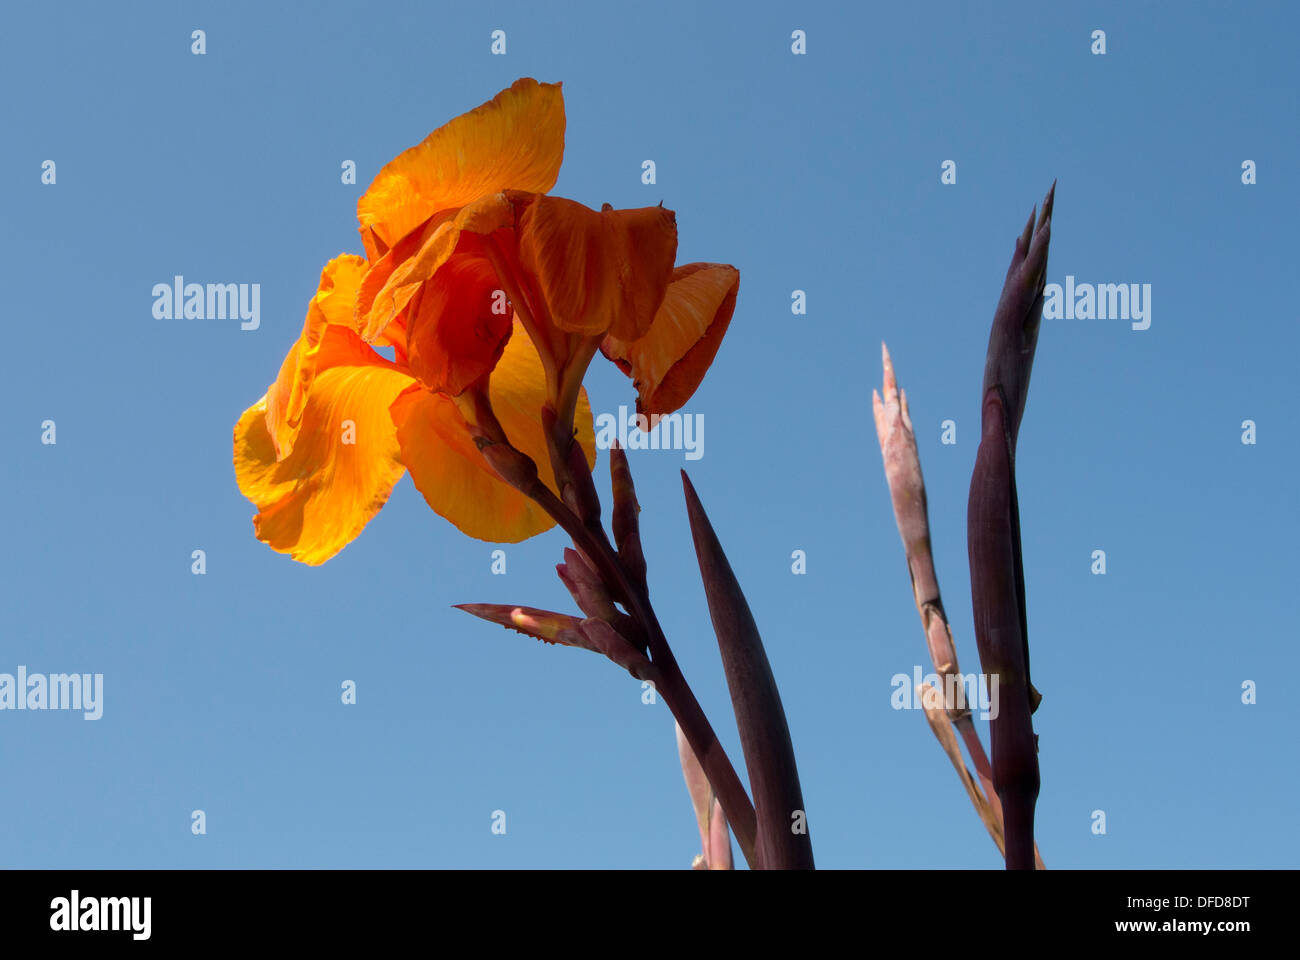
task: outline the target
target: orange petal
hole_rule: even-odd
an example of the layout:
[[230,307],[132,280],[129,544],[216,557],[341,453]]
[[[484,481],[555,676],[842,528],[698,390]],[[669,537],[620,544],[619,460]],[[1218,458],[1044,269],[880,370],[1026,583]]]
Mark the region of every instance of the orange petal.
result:
[[329,261],[322,271],[317,291],[310,302],[302,333],[285,358],[276,380],[267,393],[267,421],[278,456],[282,458],[290,454],[300,426],[308,395],[317,370],[323,367],[319,354],[326,329],[333,323],[352,330],[354,307],[358,289],[366,270],[366,261],[361,257],[344,254]]
[[419,144],[407,150],[384,167],[358,202],[358,219],[364,234],[368,228],[380,242],[391,246],[435,212],[462,207],[479,197],[511,188],[544,194],[554,186],[563,156],[565,117],[560,84],[544,84],[524,77],[486,103],[438,128]]
[[355,329],[354,310],[359,287],[368,269],[368,264],[363,257],[349,254],[342,254],[329,262],[323,270],[317,293],[314,298],[327,323]]
[[518,224],[519,259],[544,299],[553,324],[561,330],[587,335],[610,334],[631,341],[648,331],[671,279],[677,244],[675,213],[662,207],[596,211],[564,198],[539,196],[523,209]]
[[363,337],[369,340],[384,332],[410,303],[424,281],[433,276],[455,251],[463,231],[484,235],[514,224],[514,208],[504,194],[498,193],[477,199],[452,215],[448,211],[433,217],[419,230],[413,231],[377,262],[366,276],[357,299],[357,311]]
[[311,566],[323,563],[354,539],[385,502],[404,471],[388,406],[413,380],[373,352],[350,329],[331,324],[322,337],[319,353],[336,364],[317,371],[303,408],[297,441],[288,455],[279,460],[267,423],[267,396],[247,409],[234,430],[234,464],[240,491],[259,508],[253,522],[258,538],[273,548]]
[[[416,385],[398,397],[391,410],[403,459],[416,485],[432,508],[468,535],[493,542],[518,542],[549,529],[555,522],[533,501],[501,480],[485,461],[469,435],[468,427],[453,400]],[[518,322],[490,380],[489,394],[495,412],[512,444],[535,460],[541,478],[554,490],[555,484],[542,432],[540,411],[545,398],[545,380],[539,356]],[[577,418],[578,436],[590,466],[595,464],[595,446],[590,407],[584,392],[579,399]]]
[[366,259],[372,263],[388,252],[389,246],[376,236],[373,227],[359,227]]
[[647,335],[630,343],[610,335],[602,344],[602,351],[633,379],[638,392],[638,412],[648,414],[667,414],[679,409],[693,394],[713,361],[733,314],[739,285],[739,270],[726,264],[693,263],[675,268],[672,281]]
[[434,276],[419,286],[420,291],[408,312],[408,345],[410,369],[428,389],[456,396],[482,375],[493,369],[512,331],[511,311],[492,264],[482,255],[481,242],[472,234],[465,234],[456,254],[446,261]]

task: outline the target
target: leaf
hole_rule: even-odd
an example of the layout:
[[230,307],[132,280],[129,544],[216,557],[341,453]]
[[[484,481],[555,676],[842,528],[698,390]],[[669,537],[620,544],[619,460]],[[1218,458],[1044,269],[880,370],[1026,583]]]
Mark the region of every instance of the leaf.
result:
[[[779,692],[751,612],[733,572],[688,476],[682,471],[683,483],[696,553],[733,704],[748,771],[757,822],[755,853],[761,869],[812,869],[814,863],[793,748]],[[805,826],[803,832],[795,833],[791,826],[797,822]]]

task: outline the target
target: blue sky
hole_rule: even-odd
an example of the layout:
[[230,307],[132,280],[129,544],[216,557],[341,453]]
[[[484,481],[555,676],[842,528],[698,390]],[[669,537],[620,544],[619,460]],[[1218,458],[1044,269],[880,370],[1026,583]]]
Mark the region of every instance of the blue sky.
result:
[[[686,465],[751,602],[786,706],[820,867],[997,867],[999,858],[920,713],[890,709],[891,676],[928,665],[869,410],[884,338],[909,396],[927,483],[938,573],[965,671],[976,671],[963,515],[976,448],[984,345],[1015,236],[1054,178],[1059,181],[1048,282],[1151,284],[1151,328],[1115,319],[1044,320],[1019,447],[1018,474],[1042,780],[1036,836],[1048,867],[1297,867],[1292,684],[1296,672],[1295,431],[1297,136],[1296,8],[1286,4],[840,4],[665,4],[11,5],[0,33],[5,223],[0,245],[10,329],[20,336],[0,378],[4,511],[0,529],[0,671],[103,673],[104,716],[0,711],[0,864],[16,867],[686,867],[699,845],[665,706],[642,704],[639,683],[594,654],[544,645],[470,618],[450,605],[481,600],[571,609],[553,569],[567,540],[558,530],[507,549],[507,574],[490,573],[492,545],[466,538],[427,508],[408,477],[360,538],[322,568],[306,568],[258,543],[231,469],[231,426],[274,377],[327,258],[360,250],[355,201],[386,160],[524,75],[563,83],[569,125],[557,193],[595,207],[664,204],[678,211],[679,259],[729,261],[742,271],[736,317],[707,380],[685,408],[706,420],[704,458],[666,450],[632,453],[654,604],[684,671],[737,766],[743,760],[690,541],[677,470]],[[153,319],[151,288],[179,273],[192,281],[260,283],[261,322]],[[600,359],[586,381],[597,413],[633,403],[630,382]],[[507,55],[489,54],[494,29],[507,31]],[[792,30],[807,31],[807,55],[790,53]],[[1090,54],[1092,30],[1106,30],[1107,54]],[[942,420],[957,422],[957,444],[940,444]],[[793,290],[807,291],[807,315],[790,313]],[[340,183],[342,161],[356,161],[358,184]],[[206,55],[190,53],[192,30],[206,31]],[[506,835],[490,832],[492,810],[506,811]],[[207,574],[190,573],[194,549],[206,551]],[[356,682],[357,704],[340,703],[342,681]],[[790,572],[795,549],[807,551],[807,574]],[[191,834],[194,809],[206,812],[207,835]],[[57,444],[40,443],[44,420],[56,421]],[[1092,811],[1106,811],[1107,834],[1092,834]],[[940,184],[943,161],[956,162],[957,183]],[[1107,555],[1105,576],[1089,572],[1095,549]],[[641,183],[643,160],[656,161],[657,183]],[[1244,419],[1256,421],[1257,443],[1241,443]],[[41,183],[42,161],[56,161],[56,183]],[[1241,183],[1243,161],[1255,161],[1257,184]]]

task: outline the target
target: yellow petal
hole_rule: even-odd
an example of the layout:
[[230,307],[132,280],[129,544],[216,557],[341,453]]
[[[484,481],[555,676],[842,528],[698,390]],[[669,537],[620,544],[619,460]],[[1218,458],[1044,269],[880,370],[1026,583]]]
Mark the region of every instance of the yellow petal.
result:
[[562,330],[587,335],[611,334],[627,341],[641,337],[649,328],[672,277],[677,241],[675,213],[662,207],[595,211],[565,198],[536,196],[521,212],[518,223],[519,261],[544,299],[554,326]]
[[[487,464],[479,452],[454,401],[416,385],[401,395],[391,408],[402,456],[414,483],[434,510],[471,537],[496,542],[518,542],[549,529],[555,523],[536,503],[501,480]],[[518,322],[490,380],[489,394],[495,412],[513,446],[532,457],[544,482],[554,491],[555,483],[542,431],[540,413],[545,398],[545,380],[540,358]],[[578,438],[591,467],[596,461],[591,409],[584,391],[579,398],[577,414]]]
[[[535,347],[520,323],[516,320],[512,335],[491,376],[489,393],[494,412],[514,447],[528,455],[538,464],[539,474],[548,487],[558,495],[540,420],[541,407],[548,400],[544,369]],[[595,439],[591,409],[584,389],[580,391],[574,419],[577,440],[584,451],[589,468],[594,467],[596,460]]]
[[333,324],[326,328],[319,350],[334,365],[317,370],[304,404],[296,442],[288,455],[279,460],[267,423],[267,396],[247,409],[234,430],[234,464],[240,491],[259,508],[253,522],[258,538],[273,548],[309,565],[322,564],[355,538],[385,502],[404,471],[388,407],[413,379],[380,357],[347,328]]
[[317,291],[310,302],[302,333],[285,358],[276,380],[267,392],[267,421],[278,456],[282,458],[290,453],[299,430],[307,397],[317,370],[322,365],[319,353],[325,332],[332,323],[350,329],[354,328],[354,307],[358,289],[366,270],[366,261],[358,256],[343,254],[329,261],[322,271]]
[[314,300],[329,324],[335,324],[355,329],[354,310],[359,287],[368,269],[368,264],[363,257],[343,253],[329,262],[324,269]]
[[739,285],[739,271],[731,265],[695,263],[676,267],[671,284],[648,332],[638,340],[626,342],[609,335],[602,344],[602,351],[632,378],[638,391],[638,411],[647,414],[667,414],[679,409],[693,394],[713,361],[733,314]]
[[462,207],[481,196],[511,188],[543,194],[554,186],[563,156],[565,118],[561,87],[524,77],[486,103],[438,128],[419,144],[407,150],[384,167],[358,202],[358,218],[364,235],[367,228],[389,248],[437,211]]

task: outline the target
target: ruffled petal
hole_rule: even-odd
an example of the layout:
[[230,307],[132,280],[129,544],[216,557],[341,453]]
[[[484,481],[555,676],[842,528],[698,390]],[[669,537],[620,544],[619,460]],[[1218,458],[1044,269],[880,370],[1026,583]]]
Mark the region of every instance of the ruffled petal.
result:
[[693,263],[676,267],[668,290],[648,332],[630,343],[609,335],[602,344],[602,352],[632,378],[638,392],[638,412],[648,414],[667,414],[679,409],[693,394],[713,361],[734,312],[739,283],[739,271],[729,264]]
[[649,329],[671,279],[677,244],[675,213],[662,207],[596,211],[565,198],[538,196],[524,206],[518,220],[519,262],[545,301],[552,323],[561,330],[588,335],[609,333],[624,340],[635,340]]
[[561,84],[548,84],[524,77],[486,103],[438,128],[419,144],[407,150],[384,167],[358,202],[358,219],[363,232],[372,231],[369,243],[378,249],[375,238],[390,247],[433,214],[443,210],[462,207],[479,197],[511,188],[544,194],[554,186],[563,157],[565,118]]
[[279,458],[289,456],[300,426],[308,395],[317,370],[323,367],[319,354],[326,329],[332,324],[354,329],[354,306],[359,286],[365,274],[367,265],[363,257],[345,254],[330,260],[322,271],[317,291],[310,302],[302,333],[285,358],[276,380],[267,392],[267,423]]
[[444,263],[435,275],[419,286],[419,292],[408,309],[408,361],[410,369],[428,389],[455,396],[495,366],[512,331],[512,311],[492,265],[483,255],[479,238],[469,233],[463,235],[457,252]]
[[401,315],[418,292],[422,283],[434,275],[457,249],[463,231],[475,234],[487,234],[514,225],[514,208],[504,194],[498,193],[477,199],[458,211],[445,212],[437,215],[403,239],[371,267],[360,288],[356,302],[358,325],[363,337],[371,340],[383,334]]
[[317,355],[318,365],[302,407],[296,440],[287,456],[279,457],[268,424],[268,395],[244,412],[234,430],[234,466],[240,491],[259,508],[253,524],[258,538],[273,548],[309,565],[322,564],[355,538],[385,502],[404,471],[389,409],[394,399],[412,382],[412,378],[374,353],[350,328],[329,324],[321,338]]

